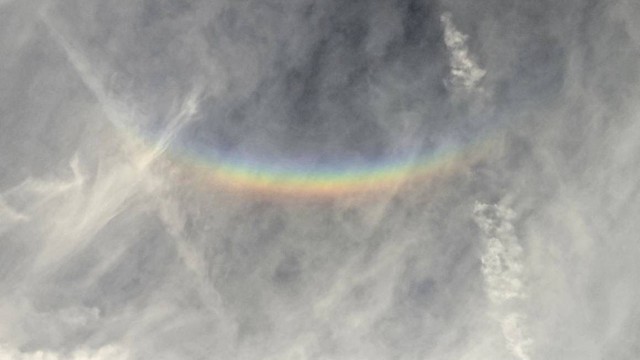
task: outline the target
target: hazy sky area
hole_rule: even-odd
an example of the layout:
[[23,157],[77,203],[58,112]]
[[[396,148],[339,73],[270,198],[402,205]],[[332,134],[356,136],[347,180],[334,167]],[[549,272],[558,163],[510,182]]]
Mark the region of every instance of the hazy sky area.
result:
[[73,0],[0,0],[0,360],[379,360],[634,360],[640,356],[640,4],[635,0]]

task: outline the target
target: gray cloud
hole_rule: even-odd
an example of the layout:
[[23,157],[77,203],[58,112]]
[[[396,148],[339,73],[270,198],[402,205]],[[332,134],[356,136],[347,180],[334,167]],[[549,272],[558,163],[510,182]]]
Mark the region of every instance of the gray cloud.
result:
[[[425,0],[335,1],[39,1],[0,1],[0,359],[49,359],[632,359],[640,350],[637,277],[640,156],[639,98],[640,7],[632,1],[429,1]],[[212,184],[197,169],[193,154],[308,169],[334,164],[366,166],[400,158],[409,161],[447,148],[457,149],[462,160],[449,161],[450,172],[437,168],[428,180],[408,179],[385,191],[319,200],[250,193]]]

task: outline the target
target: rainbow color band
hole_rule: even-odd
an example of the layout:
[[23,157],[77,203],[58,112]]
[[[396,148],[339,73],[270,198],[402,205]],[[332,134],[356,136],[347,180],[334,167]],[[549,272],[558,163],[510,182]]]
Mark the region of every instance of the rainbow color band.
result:
[[[461,147],[453,147],[418,157],[399,159],[388,159],[382,162],[350,166],[315,166],[311,164],[297,163],[286,166],[236,158],[228,155],[210,152],[205,155],[190,149],[185,145],[179,146],[172,145],[165,153],[172,163],[176,164],[198,183],[235,192],[271,197],[305,198],[310,199],[331,199],[346,196],[376,194],[394,191],[404,184],[428,181],[430,179],[448,176],[469,166],[485,156],[493,141],[486,140]],[[137,135],[138,140],[144,138],[148,146],[156,146],[148,137]]]

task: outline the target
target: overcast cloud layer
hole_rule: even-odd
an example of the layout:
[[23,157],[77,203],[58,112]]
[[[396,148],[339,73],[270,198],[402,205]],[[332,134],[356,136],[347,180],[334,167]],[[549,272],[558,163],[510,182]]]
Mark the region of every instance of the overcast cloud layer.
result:
[[[635,359],[640,353],[640,221],[640,3],[634,0],[350,0],[62,0],[56,1],[0,0],[0,360],[268,359],[281,360],[334,359],[541,360]],[[231,158],[312,168],[329,164],[369,164],[391,158],[411,159],[452,147],[475,161],[458,161],[451,171],[437,170],[428,180],[403,182],[392,191],[322,200],[250,194],[200,181],[182,154],[216,152]],[[474,144],[483,144],[481,157]]]

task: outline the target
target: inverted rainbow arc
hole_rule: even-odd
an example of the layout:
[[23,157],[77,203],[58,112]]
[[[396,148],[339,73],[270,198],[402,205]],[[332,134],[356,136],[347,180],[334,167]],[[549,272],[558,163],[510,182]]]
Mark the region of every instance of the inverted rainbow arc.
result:
[[[436,177],[446,176],[457,171],[474,162],[486,154],[490,142],[486,140],[461,147],[452,147],[421,156],[390,159],[374,163],[345,166],[316,166],[312,164],[298,163],[286,166],[276,163],[259,162],[254,159],[250,161],[211,151],[204,155],[185,146],[179,147],[173,145],[165,154],[174,162],[187,169],[198,182],[237,192],[274,196],[282,196],[300,198],[333,198],[352,195],[374,194],[394,190],[408,182],[424,181]],[[155,141],[152,137],[133,132],[129,127],[127,132],[150,147],[155,146]]]

